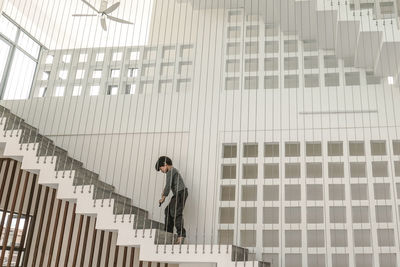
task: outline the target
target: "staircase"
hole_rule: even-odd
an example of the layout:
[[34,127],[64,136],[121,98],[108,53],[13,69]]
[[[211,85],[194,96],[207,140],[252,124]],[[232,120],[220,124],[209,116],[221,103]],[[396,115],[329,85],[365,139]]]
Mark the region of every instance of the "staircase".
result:
[[21,168],[39,175],[38,184],[58,189],[56,198],[76,203],[76,213],[97,217],[95,229],[118,232],[117,242],[118,246],[140,247],[140,260],[144,261],[178,263],[217,263],[217,266],[252,266],[267,267],[271,266],[271,262],[264,262],[248,261],[248,249],[232,245],[208,244],[185,244],[175,245],[174,242],[176,238],[173,234],[163,231],[164,225],[148,218],[148,211],[132,205],[130,199],[114,192],[114,187],[99,180],[97,174],[84,168],[82,163],[68,156],[68,152],[55,145],[53,141],[40,134],[37,129],[25,123],[23,119],[13,114],[7,109],[0,105],[0,152],[3,157],[8,157],[22,162]]
[[243,8],[246,15],[259,15],[265,24],[279,25],[282,33],[297,34],[301,40],[316,40],[319,48],[324,49],[334,50],[338,58],[345,59],[353,63],[355,67],[363,68],[373,71],[377,77],[397,76],[400,71],[400,67],[398,63],[400,59],[400,31],[398,25],[398,18],[376,19],[376,13],[375,9],[350,10],[350,0],[233,0],[229,1],[223,0],[208,1],[196,0],[178,0],[182,1],[189,1],[195,9],[223,8],[228,9],[234,9]]

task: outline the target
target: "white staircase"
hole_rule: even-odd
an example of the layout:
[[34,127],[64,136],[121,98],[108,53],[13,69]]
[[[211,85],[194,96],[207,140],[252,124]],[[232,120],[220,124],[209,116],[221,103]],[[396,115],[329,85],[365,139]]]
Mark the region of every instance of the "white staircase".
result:
[[269,267],[272,263],[248,261],[248,250],[233,245],[205,244],[190,244],[174,245],[174,235],[162,231],[163,224],[147,219],[148,212],[139,208],[130,205],[130,200],[113,192],[113,187],[98,180],[95,174],[83,168],[81,163],[68,157],[66,152],[52,144],[51,140],[39,134],[37,130],[23,122],[23,120],[11,113],[6,109],[0,106],[0,153],[5,157],[9,157],[22,162],[21,168],[38,174],[38,183],[42,185],[57,188],[57,198],[70,201],[76,203],[76,213],[97,217],[95,229],[118,232],[117,245],[121,246],[140,247],[140,261],[179,263],[215,263],[219,266],[250,266]]
[[397,76],[400,71],[400,67],[398,63],[400,59],[400,31],[398,25],[398,18],[376,19],[374,9],[350,10],[350,0],[233,0],[229,1],[223,0],[208,1],[196,0],[178,0],[182,1],[189,1],[195,9],[221,8],[230,9],[243,8],[246,15],[258,15],[262,17],[265,23],[279,25],[283,33],[297,34],[302,40],[316,40],[319,48],[335,50],[337,57],[348,60],[353,62],[355,67],[365,68],[374,72],[378,77]]

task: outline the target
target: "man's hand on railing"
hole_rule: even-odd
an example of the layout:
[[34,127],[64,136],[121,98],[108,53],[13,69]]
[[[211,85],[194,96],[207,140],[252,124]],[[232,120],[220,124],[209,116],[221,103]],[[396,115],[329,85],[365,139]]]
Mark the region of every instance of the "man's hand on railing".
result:
[[164,202],[166,197],[163,195],[162,195],[161,199],[159,201],[159,207],[161,207],[161,206]]

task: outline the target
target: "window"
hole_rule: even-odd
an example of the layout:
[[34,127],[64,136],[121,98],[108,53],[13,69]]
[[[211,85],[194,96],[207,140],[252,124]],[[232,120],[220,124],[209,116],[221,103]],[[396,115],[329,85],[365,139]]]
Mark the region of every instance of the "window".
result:
[[[22,262],[16,262],[18,256],[22,251],[22,255],[23,255],[27,243],[26,238],[22,244],[22,235],[25,231],[25,233],[29,233],[30,224],[31,220],[31,216],[24,215],[23,213],[18,220],[18,214],[14,213],[10,219],[11,213],[0,210],[0,217],[4,218],[4,225],[2,225],[3,229],[3,234],[1,242],[5,242],[7,244],[5,248],[5,253],[6,257],[10,257],[12,258],[10,266],[21,266]],[[11,225],[8,236],[4,234],[7,223],[11,219]],[[15,247],[12,255],[10,255],[11,247]],[[15,243],[13,242],[15,238]],[[20,260],[23,258],[21,256]]]
[[50,75],[50,71],[43,71],[42,76],[42,80],[45,81],[49,80]]
[[285,156],[288,157],[299,157],[300,155],[300,143],[298,142],[289,142],[285,143]]
[[96,60],[97,62],[104,61],[104,53],[97,53],[96,56]]
[[267,157],[279,157],[279,143],[266,143],[264,146],[264,156]]
[[328,156],[343,156],[343,143],[339,141],[337,142],[333,141],[329,141],[331,142],[328,142]]
[[12,22],[7,18],[3,16],[0,16],[0,33],[12,41],[15,41],[17,34],[18,31],[18,27]]
[[243,164],[243,179],[257,179],[258,177],[258,165],[256,164]]
[[267,71],[271,71],[278,70],[278,58],[265,58],[264,61],[264,70]]
[[136,84],[128,84],[127,83],[126,88],[125,94],[135,94],[136,92]]
[[24,32],[20,32],[17,43],[20,48],[25,51],[34,58],[37,59],[39,56],[40,49],[40,45],[26,34]]
[[265,164],[264,165],[264,179],[270,179],[279,178],[279,164],[277,163],[267,163]]
[[59,73],[59,78],[63,80],[66,80],[68,76],[68,71],[66,70],[60,70]]
[[118,91],[118,86],[116,85],[110,85],[109,87],[108,85],[107,95],[117,95]]
[[307,69],[314,69],[318,68],[318,56],[305,56],[304,59],[304,68]]
[[248,54],[257,54],[259,49],[259,47],[258,42],[247,42],[245,45],[245,53]]
[[88,54],[80,54],[79,57],[79,63],[87,62]]
[[128,71],[128,77],[132,78],[133,77],[137,77],[138,75],[138,68],[129,68]]
[[236,179],[236,165],[228,164],[226,165],[222,165],[222,179]]
[[139,60],[140,54],[140,52],[138,51],[132,51],[130,54],[130,60],[137,61],[135,60]]
[[121,52],[114,52],[112,56],[112,61],[121,61],[122,59],[122,57],[123,53]]
[[322,153],[321,148],[321,143],[319,142],[307,142],[306,145],[306,156],[321,156]]
[[284,78],[284,88],[295,88],[299,87],[299,79],[298,75],[285,75]]
[[236,144],[224,144],[223,147],[223,158],[236,158],[237,152],[237,148]]
[[229,28],[228,26],[227,33],[227,37],[230,38],[239,38],[241,35],[241,28],[237,26],[230,26]]
[[[37,41],[33,39],[19,26],[5,15],[0,15],[0,94],[1,98],[7,100],[22,99],[26,99],[29,97],[34,76],[35,73],[41,46]],[[22,80],[21,78],[21,73],[25,74]],[[14,57],[11,56],[12,51],[14,51]]]
[[100,90],[100,86],[96,85],[97,86],[91,86],[90,89],[90,95],[93,96],[99,95]]
[[329,87],[333,87],[341,85],[340,84],[339,77],[339,73],[326,73],[325,76],[325,86]]
[[337,56],[330,55],[326,55],[328,56],[324,56],[324,67],[327,68],[337,68],[338,66],[338,61],[336,57]]
[[400,140],[393,140],[392,145],[393,143],[393,155],[400,155]]
[[298,68],[298,58],[296,57],[285,57],[284,60],[284,69],[287,70],[297,70]]
[[71,61],[71,55],[69,54],[64,55],[62,57],[62,61],[65,63],[70,63]]
[[92,78],[96,79],[100,79],[102,74],[102,70],[94,70],[93,73]]
[[120,69],[111,69],[111,78],[119,78],[120,74]]
[[39,88],[38,97],[45,97],[46,91],[47,91],[47,87],[41,87]]
[[3,74],[5,71],[5,70],[7,63],[9,54],[11,47],[8,43],[5,42],[0,39],[0,83],[2,80]]
[[[4,100],[21,99],[28,99],[31,89],[32,82],[34,77],[35,71],[37,65],[37,61],[35,61],[30,57],[22,51],[17,48],[15,52],[11,67],[8,71],[9,73],[4,92],[3,97]],[[21,79],[21,73],[24,73],[24,79]]]
[[82,79],[84,78],[85,70],[78,69],[80,70],[77,70],[76,74],[76,78],[77,80]]
[[52,64],[54,59],[54,56],[52,55],[47,55],[45,60],[45,64]]
[[353,86],[360,85],[360,73],[358,72],[346,72],[345,75],[345,81],[347,86]]
[[304,87],[308,88],[315,87],[319,87],[319,74],[305,74],[304,77]]
[[349,144],[349,152],[350,156],[363,156],[365,155],[364,146],[364,142],[362,141],[350,141]]
[[285,40],[284,43],[284,52],[296,52],[298,51],[298,47],[297,40]]
[[62,86],[59,86],[55,87],[55,92],[54,96],[56,97],[60,97],[64,96],[65,89],[66,88]]
[[74,86],[73,89],[72,96],[80,96],[82,91],[82,86]]
[[387,154],[386,151],[386,141],[382,140],[378,140],[376,141],[372,141],[370,142],[371,150],[371,155],[376,156],[383,156]]

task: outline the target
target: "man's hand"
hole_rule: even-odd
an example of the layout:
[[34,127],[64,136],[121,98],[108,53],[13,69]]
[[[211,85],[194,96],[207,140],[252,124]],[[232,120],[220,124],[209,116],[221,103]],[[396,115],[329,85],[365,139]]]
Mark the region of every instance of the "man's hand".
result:
[[163,204],[165,200],[166,197],[164,196],[163,195],[159,201],[159,202],[160,207],[162,203]]

